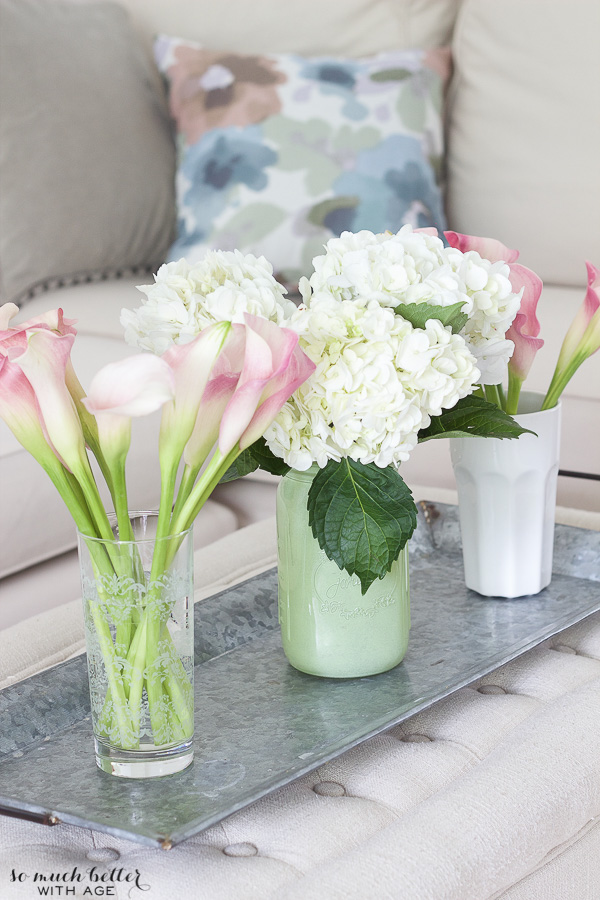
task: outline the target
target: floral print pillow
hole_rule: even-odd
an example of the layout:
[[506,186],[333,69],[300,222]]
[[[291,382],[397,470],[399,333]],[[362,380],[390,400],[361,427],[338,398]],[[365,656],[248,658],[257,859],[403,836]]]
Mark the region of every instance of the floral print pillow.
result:
[[155,45],[157,64],[169,82],[170,108],[177,125],[179,160],[177,177],[178,235],[169,258],[197,261],[208,248],[235,249],[266,256],[282,281],[293,284],[311,268],[311,261],[331,236],[347,231],[398,231],[402,225],[445,227],[438,177],[443,149],[441,113],[443,91],[450,67],[448,50],[387,52],[368,59],[301,58],[295,55],[246,56],[206,50],[194,43],[160,36]]

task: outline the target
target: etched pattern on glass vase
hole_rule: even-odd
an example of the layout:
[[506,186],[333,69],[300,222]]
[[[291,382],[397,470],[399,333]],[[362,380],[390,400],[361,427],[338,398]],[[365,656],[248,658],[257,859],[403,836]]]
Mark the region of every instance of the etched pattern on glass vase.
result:
[[[109,575],[83,576],[82,583],[91,702],[94,731],[99,738],[114,746],[123,743],[123,719],[113,700],[104,655],[107,651],[113,654],[122,684],[131,691],[136,682],[143,684],[138,705],[129,708],[132,721],[127,721],[127,743],[167,747],[182,740],[182,718],[189,720],[187,730],[191,733],[193,718],[193,635],[186,618],[193,613],[190,609],[191,586],[189,577],[176,570],[155,581],[141,583],[128,576]],[[144,637],[145,624],[154,623],[158,635],[155,654],[150,664],[144,657],[144,666],[136,672],[132,660],[136,655],[128,647],[136,648],[135,633],[140,630],[140,642]],[[156,690],[151,717],[148,690]],[[110,635],[111,642],[101,639],[105,627]],[[166,685],[168,672],[172,676],[168,691]]]

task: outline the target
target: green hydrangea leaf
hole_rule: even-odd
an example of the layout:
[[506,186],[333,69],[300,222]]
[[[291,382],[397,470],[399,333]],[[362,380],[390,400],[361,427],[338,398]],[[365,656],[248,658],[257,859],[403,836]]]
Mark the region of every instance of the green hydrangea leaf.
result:
[[290,467],[281,459],[275,456],[267,446],[265,439],[262,437],[240,454],[221,478],[219,483],[227,483],[247,475],[259,468],[272,474],[283,476],[288,472]]
[[415,327],[423,329],[428,319],[438,319],[445,326],[450,325],[452,332],[456,334],[461,331],[468,319],[468,315],[460,310],[464,303],[460,302],[449,306],[440,306],[424,303],[401,304],[394,309],[395,314],[405,318]]
[[511,439],[518,438],[521,434],[534,432],[523,428],[510,416],[494,404],[477,396],[471,395],[458,401],[454,407],[445,411],[439,416],[432,417],[430,425],[426,429],[420,430],[418,438],[419,442],[440,438],[489,437],[494,437],[502,439]]
[[394,467],[382,469],[372,464],[367,465],[348,459],[339,462],[331,461],[315,476],[308,495],[309,524],[315,537],[329,559],[334,560],[339,567],[359,577],[363,595],[373,582],[387,573],[416,528],[417,510],[411,492]]
[[284,476],[291,468],[280,458],[274,455],[267,445],[265,439],[261,437],[253,444],[248,448],[251,452],[253,457],[256,461],[259,468],[274,475]]
[[256,470],[259,466],[258,462],[253,455],[251,446],[242,452],[231,465],[220,479],[219,484],[231,482],[247,475]]

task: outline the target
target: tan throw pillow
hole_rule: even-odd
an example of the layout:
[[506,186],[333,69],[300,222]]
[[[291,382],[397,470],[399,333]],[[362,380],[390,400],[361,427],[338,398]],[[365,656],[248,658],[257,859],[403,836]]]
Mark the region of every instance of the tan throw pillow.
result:
[[126,270],[157,266],[163,259],[173,237],[175,151],[168,118],[150,61],[146,59],[124,9],[114,3],[75,3],[40,0],[0,0],[0,240],[1,300],[20,302],[48,286],[117,275]]

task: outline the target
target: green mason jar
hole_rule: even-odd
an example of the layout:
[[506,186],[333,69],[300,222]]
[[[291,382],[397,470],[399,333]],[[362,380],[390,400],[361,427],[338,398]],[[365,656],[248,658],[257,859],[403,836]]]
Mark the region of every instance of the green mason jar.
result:
[[342,570],[322,552],[308,524],[307,500],[309,489],[318,467],[314,466],[307,472],[290,471],[281,481],[277,493],[278,568],[279,584],[279,617],[284,651],[289,661],[296,669],[313,675],[337,678],[360,677],[384,672],[399,664],[406,654],[410,625],[408,546],[404,548],[388,574],[371,585],[365,595],[361,594],[359,579]]

